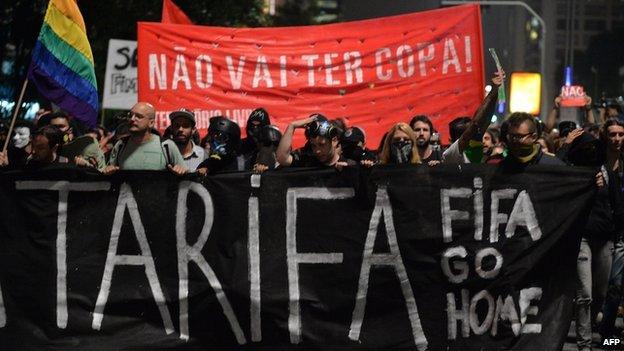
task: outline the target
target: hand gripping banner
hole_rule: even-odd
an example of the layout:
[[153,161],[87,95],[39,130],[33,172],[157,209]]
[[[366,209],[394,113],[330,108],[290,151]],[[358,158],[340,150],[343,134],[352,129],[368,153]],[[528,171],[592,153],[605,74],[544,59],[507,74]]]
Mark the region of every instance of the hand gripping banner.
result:
[[0,175],[0,349],[78,351],[113,350],[449,350],[453,351],[536,350],[561,350],[572,317],[577,259],[581,232],[594,189],[593,171],[564,168],[529,167],[526,173],[512,174],[479,164],[454,167],[379,168],[369,171],[283,171],[254,176],[248,173],[224,174],[203,180],[181,179],[167,173],[147,172],[119,173],[112,177],[72,172]]
[[446,143],[448,134],[448,122],[457,116],[472,116],[484,95],[481,22],[478,4],[369,20],[314,26],[274,28],[231,28],[149,23],[138,23],[138,60],[139,100],[152,103],[157,109],[157,128],[163,131],[169,123],[168,112],[183,107],[195,110],[199,131],[204,134],[211,116],[224,115],[234,120],[243,128],[252,109],[263,107],[270,113],[272,122],[283,130],[288,122],[319,112],[330,118],[345,118],[349,125],[361,126],[368,132],[368,145],[374,148],[391,125],[399,121],[408,122],[414,115],[423,114],[430,116]]

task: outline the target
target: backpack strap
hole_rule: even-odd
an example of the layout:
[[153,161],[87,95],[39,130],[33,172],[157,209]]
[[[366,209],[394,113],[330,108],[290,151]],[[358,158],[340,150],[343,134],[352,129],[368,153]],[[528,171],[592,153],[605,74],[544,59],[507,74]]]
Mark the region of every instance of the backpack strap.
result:
[[172,162],[171,153],[170,155],[169,145],[165,142],[161,142],[161,146],[165,160],[165,162],[168,166],[169,165],[173,166]]
[[118,148],[114,166],[119,166],[119,161],[122,154],[126,147],[129,136],[125,136],[125,137],[119,139],[120,146]]

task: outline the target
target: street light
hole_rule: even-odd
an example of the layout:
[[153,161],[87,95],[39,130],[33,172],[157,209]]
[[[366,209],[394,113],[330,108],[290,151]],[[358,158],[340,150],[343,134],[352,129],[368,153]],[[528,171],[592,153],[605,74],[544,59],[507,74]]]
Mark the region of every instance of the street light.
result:
[[[541,53],[540,62],[540,73],[543,81],[546,77],[545,73],[546,65],[546,24],[543,18],[539,14],[523,1],[464,1],[446,0],[442,0],[441,5],[456,5],[469,4],[471,3],[480,5],[506,6],[519,6],[525,8],[530,13],[539,21],[541,28],[540,49]],[[546,89],[546,85],[542,83],[542,103],[545,103]],[[546,110],[542,107],[542,114]]]

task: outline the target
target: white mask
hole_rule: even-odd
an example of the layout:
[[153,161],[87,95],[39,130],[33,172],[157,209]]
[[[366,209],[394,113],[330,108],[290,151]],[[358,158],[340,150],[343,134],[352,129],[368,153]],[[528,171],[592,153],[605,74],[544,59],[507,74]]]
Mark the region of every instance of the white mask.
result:
[[16,128],[15,129],[15,133],[13,137],[13,142],[15,147],[21,149],[27,146],[30,142],[30,129],[26,127],[18,127]]

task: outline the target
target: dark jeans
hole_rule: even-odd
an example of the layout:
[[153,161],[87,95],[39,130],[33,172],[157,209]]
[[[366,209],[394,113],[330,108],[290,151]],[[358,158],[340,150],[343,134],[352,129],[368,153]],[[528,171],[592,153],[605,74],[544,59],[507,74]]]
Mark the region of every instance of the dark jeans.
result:
[[615,331],[614,326],[617,315],[618,308],[622,299],[623,293],[624,271],[624,243],[621,239],[616,242],[615,247],[612,266],[609,281],[609,286],[603,309],[603,316],[600,333],[605,338],[613,335]]
[[581,242],[577,264],[577,282],[576,305],[576,326],[577,344],[579,350],[591,350],[592,323],[601,307],[606,295],[613,252],[613,241],[599,238],[583,238]]

